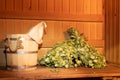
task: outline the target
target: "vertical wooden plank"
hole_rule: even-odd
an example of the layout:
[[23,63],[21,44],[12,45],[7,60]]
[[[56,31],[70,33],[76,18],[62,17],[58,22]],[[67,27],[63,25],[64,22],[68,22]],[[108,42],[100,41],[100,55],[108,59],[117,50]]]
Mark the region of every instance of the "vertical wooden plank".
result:
[[31,8],[31,0],[23,0],[23,11],[29,11]]
[[83,14],[84,6],[84,0],[76,0],[77,10],[77,15],[79,15]]
[[85,24],[84,22],[84,32],[85,36],[89,41],[90,37],[90,22],[86,22]]
[[110,53],[109,46],[109,40],[110,42],[109,38],[110,40],[109,36],[110,38],[109,33],[110,33],[109,26],[109,15],[110,17],[109,10],[109,0],[105,0],[105,10],[106,16],[105,14],[106,22],[105,27],[106,25],[105,30],[105,56],[107,61],[109,62],[109,57]]
[[[91,23],[90,26],[90,40],[96,40],[97,34],[96,36],[97,32],[96,30],[97,28],[96,24],[98,23]],[[99,35],[98,34],[98,36],[99,36]]]
[[110,32],[110,62],[113,63],[113,60],[114,58],[113,57],[115,56],[113,55],[114,53],[113,45],[114,47],[113,42],[114,42],[113,35],[114,37],[113,32],[114,28],[113,25],[114,27],[113,20],[114,16],[113,15],[113,2],[111,1],[109,1],[110,3],[109,7],[110,11],[109,13],[112,14],[108,17],[110,17],[109,20],[110,18],[109,22],[110,26],[109,24]]
[[70,15],[76,15],[76,11],[77,7],[76,5],[76,3],[77,5],[76,0],[70,0]]
[[23,0],[15,0],[15,11],[22,11],[22,7],[23,9],[22,5],[23,7],[22,1]]
[[[120,48],[119,50],[120,46],[120,40],[119,42],[120,38],[120,33],[119,35],[120,29],[120,22],[119,24],[120,18],[120,13],[119,15],[120,11],[120,1],[118,0],[116,0],[116,25],[117,23],[116,28],[116,43],[115,41],[116,47],[115,45],[116,49],[116,61],[119,66],[120,64]],[[118,36],[119,36],[119,37],[118,38]],[[119,44],[119,45],[118,46],[118,44]],[[118,52],[119,52],[119,53],[118,54]]]
[[38,12],[38,0],[31,0],[31,7],[32,11]]
[[0,19],[0,28],[1,26],[0,33],[0,41],[4,39],[5,37],[6,27],[4,25],[4,19]]
[[90,14],[90,9],[91,11],[90,7],[91,8],[90,4],[90,0],[84,0],[84,12],[83,10],[84,14]]
[[61,14],[62,12],[62,1],[64,0],[56,0],[54,1],[55,5],[54,8],[55,10],[55,14]]
[[103,13],[103,0],[97,0],[97,14],[98,14],[102,15]]
[[[97,14],[97,7],[100,5],[97,5],[97,2],[101,1],[99,0],[91,0],[90,3],[90,13],[93,14]],[[101,6],[100,7],[101,9]]]
[[0,0],[0,11],[1,11],[5,10],[5,0]]
[[52,21],[46,21],[47,25],[46,31],[46,35],[44,36],[46,36],[46,40],[49,39],[50,40],[54,39],[55,34],[53,33],[55,33],[54,30],[54,23],[56,22]]
[[[116,16],[113,16],[113,25],[114,25],[113,29],[114,27],[113,32],[113,36],[114,34],[113,39],[114,39],[113,42],[113,47],[114,55],[113,53],[114,60],[113,58],[113,63],[117,64],[117,57],[118,59],[116,51],[117,47],[116,48],[117,44],[116,46],[117,38],[116,39],[117,34],[116,32],[118,31],[116,31],[117,25],[117,20],[116,22],[117,18]],[[113,14],[116,15],[117,15],[117,10],[116,5],[117,7],[116,0],[115,0],[111,3],[113,3],[113,12],[114,10]]]
[[63,40],[64,39],[63,34],[64,36],[62,29],[63,29],[62,25],[62,21],[55,21],[54,25],[54,29],[55,31],[54,32],[55,36],[53,36],[59,40]]
[[105,41],[106,45],[106,58],[108,62],[112,62],[110,60],[110,53],[111,55],[110,50],[110,26],[112,21],[111,20],[111,9],[112,7],[111,0],[105,0],[106,2],[105,1],[106,5],[106,16],[105,14],[106,18],[106,31],[105,29],[106,33],[105,32],[106,36],[106,41],[105,39],[106,43]]
[[104,40],[104,39],[103,35],[104,36],[103,32],[104,32],[103,28],[103,24],[101,23],[97,23],[96,26],[97,28],[96,29],[97,31],[96,32],[97,38],[95,39],[100,40]]
[[54,7],[55,9],[54,5],[55,3],[54,2],[56,1],[52,0],[47,0],[47,12],[50,13],[54,14]]
[[77,29],[78,29],[80,33],[84,33],[84,22],[77,22],[76,25],[77,25]]
[[14,0],[6,0],[6,10],[11,11],[13,11],[15,7],[14,2]]
[[[120,66],[120,14],[119,15],[119,20],[118,18],[119,22],[118,28],[119,32],[119,36],[118,34],[119,38],[119,61],[118,62]],[[117,13],[120,13],[120,5],[120,1],[118,2],[119,4],[119,12]]]
[[40,13],[45,13],[46,11],[46,0],[39,0],[38,3],[39,8],[38,6]]
[[[44,35],[43,39],[44,43],[43,41],[43,46],[48,47],[50,47],[51,44],[51,46],[56,42],[54,40],[55,36],[54,32],[55,34],[54,23],[56,22],[52,21],[46,21],[47,25],[46,31],[46,35]],[[54,42],[54,43],[53,44],[53,42]]]
[[65,32],[70,28],[70,25],[68,21],[63,21],[62,24],[62,29],[63,27],[62,31]]
[[69,0],[63,0],[62,7],[63,5],[62,10],[63,12],[62,13],[66,15],[69,15],[70,4],[69,6],[70,3]]
[[14,23],[15,29],[15,33],[18,34],[23,34],[22,31],[23,24],[23,20],[15,20]]
[[14,34],[15,32],[14,20],[8,19],[6,20],[5,21],[6,33],[7,34]]
[[32,27],[31,25],[31,21],[29,20],[24,20],[22,24],[23,24],[22,29],[22,33],[24,33],[24,34],[28,32]]
[[1,32],[0,36],[0,40],[1,40],[3,36],[2,33],[3,29],[2,31],[3,27],[3,19],[0,19],[0,28],[1,26],[0,32]]

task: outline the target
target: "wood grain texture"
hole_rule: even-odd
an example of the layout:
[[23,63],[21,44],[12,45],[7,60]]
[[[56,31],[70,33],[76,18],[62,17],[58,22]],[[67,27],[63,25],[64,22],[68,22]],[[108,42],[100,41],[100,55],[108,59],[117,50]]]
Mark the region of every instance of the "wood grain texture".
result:
[[[119,38],[118,42],[119,40],[119,49],[118,47],[119,52],[120,53],[120,41],[120,37]],[[119,26],[119,30],[118,28],[119,32],[119,35],[118,36],[120,36],[120,27],[120,23],[118,26]],[[119,20],[118,18],[119,24],[120,22],[120,15],[119,16]],[[119,14],[120,12],[120,8],[117,10],[119,10]],[[118,62],[120,65],[120,60]],[[117,2],[120,4],[120,1]],[[118,54],[119,57],[120,59],[120,54],[119,55]],[[120,7],[120,5],[118,6]]]
[[4,11],[6,7],[5,2],[6,4],[5,0],[0,0],[0,12]]
[[118,48],[120,47],[119,43],[120,45],[119,30],[120,32],[119,27],[119,18],[120,20],[119,15],[120,17],[119,10],[119,0],[108,0],[110,1],[106,0],[106,18],[105,16],[106,20],[106,33],[105,31],[106,35],[105,33],[106,37],[105,41],[106,45],[106,50],[105,48],[106,52],[106,57],[108,61],[114,64],[120,65],[120,61],[119,63],[120,59],[120,56],[119,58],[120,52],[119,54],[120,49]]
[[38,7],[39,3],[37,2],[40,0],[31,0],[31,10],[35,12],[38,12]]
[[[73,27],[77,28],[80,32],[80,33],[84,33],[85,36],[91,44],[97,47],[103,47],[104,45],[103,30],[102,32],[103,27],[102,22],[100,23],[101,22],[96,23],[98,22],[76,22],[72,21],[74,22],[68,21],[47,21],[46,19],[46,22],[48,26],[46,30],[47,34],[46,32],[46,35],[44,35],[43,42],[44,40],[43,47],[49,47],[53,46],[56,42],[64,41],[65,40],[64,33],[68,28]],[[0,33],[1,33],[0,39],[3,39],[3,36],[5,39],[5,34],[11,34],[15,33],[15,34],[19,33],[20,34],[24,34],[28,32],[31,28],[40,22],[42,21],[40,20],[22,20],[16,19],[18,20],[10,19],[1,19],[0,22],[0,26],[3,26],[3,31],[2,29]],[[100,30],[99,34],[96,32]],[[99,36],[99,39],[96,37]],[[95,43],[96,42],[98,43]]]
[[55,14],[61,15],[62,13],[62,7],[63,9],[62,4],[63,0],[55,0],[54,2],[54,6]]
[[15,0],[15,11],[22,11],[23,9],[23,3],[22,5],[23,0]]
[[76,0],[76,7],[77,15],[85,14],[84,13],[84,0]]
[[87,21],[103,21],[103,17],[102,8],[103,4],[102,2],[104,1],[100,0],[56,0],[58,1],[54,0],[7,0],[5,1],[0,1],[1,2],[0,9],[0,18],[18,18],[27,19],[25,18],[30,19],[41,19],[64,20],[70,20]]
[[84,0],[84,11],[83,9],[85,15],[86,14],[90,14],[91,6],[90,7],[91,3],[90,5],[90,0]]
[[62,9],[63,13],[62,11],[63,15],[69,15],[70,7],[69,9],[70,4],[70,0],[63,0],[62,7]]
[[14,5],[14,0],[7,0],[5,1],[6,3],[6,10],[10,11],[14,11],[14,10],[15,6],[14,8],[15,3]]
[[[98,14],[98,11],[101,12],[99,11],[102,7],[101,7],[101,4],[98,4],[98,2],[102,1],[102,0],[92,0],[90,1],[91,4],[90,6],[91,8],[90,10],[91,11],[91,14]],[[99,5],[99,8],[98,8],[98,5]],[[94,3],[96,3],[95,5]],[[93,4],[94,4],[94,5]]]
[[0,78],[2,79],[7,78],[11,78],[26,79],[34,79],[32,80],[37,79],[58,79],[73,78],[83,78],[87,77],[85,78],[94,77],[113,77],[113,76],[115,77],[120,76],[120,68],[108,65],[105,69],[94,69],[81,67],[75,68],[63,69],[65,68],[52,68],[37,66],[39,67],[35,70],[27,71],[14,71],[0,70]]
[[54,14],[54,10],[55,8],[54,3],[55,5],[54,1],[55,2],[54,0],[47,0],[47,13],[50,14]]
[[70,8],[69,6],[70,10],[70,15],[76,15],[76,9],[77,5],[76,7],[77,1],[75,0],[69,0],[70,2]]
[[42,13],[46,13],[47,7],[46,8],[47,3],[46,0],[38,0],[38,4],[39,2],[38,6],[38,10],[42,15]]

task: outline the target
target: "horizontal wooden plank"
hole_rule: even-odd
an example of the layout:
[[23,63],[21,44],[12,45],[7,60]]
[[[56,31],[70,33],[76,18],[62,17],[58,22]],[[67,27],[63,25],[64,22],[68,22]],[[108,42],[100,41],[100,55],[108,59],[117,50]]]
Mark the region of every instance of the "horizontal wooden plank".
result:
[[[64,41],[66,41],[61,39],[60,41],[60,39],[58,40],[53,39],[55,40],[50,39],[52,40],[45,40],[42,45],[42,47],[44,47],[48,48],[53,46],[57,43]],[[104,47],[104,40],[88,40],[88,42],[89,44],[94,46],[97,47]]]
[[94,69],[81,67],[75,68],[71,68],[67,69],[63,68],[52,68],[37,66],[39,67],[35,70],[27,71],[18,71],[20,72],[16,71],[11,71],[0,69],[0,78],[11,78],[26,79],[58,79],[73,78],[81,78],[96,77],[110,77],[114,76],[115,77],[120,76],[120,68],[109,65],[104,69]]
[[74,15],[62,14],[64,15],[59,14],[45,13],[37,13],[35,10],[34,12],[28,11],[21,12],[7,11],[2,11],[4,12],[0,12],[0,18],[5,18],[20,19],[36,19],[51,20],[61,20],[66,21],[64,20],[69,21],[69,20],[72,21],[96,21],[100,22],[104,21],[104,16],[100,14],[88,14]]

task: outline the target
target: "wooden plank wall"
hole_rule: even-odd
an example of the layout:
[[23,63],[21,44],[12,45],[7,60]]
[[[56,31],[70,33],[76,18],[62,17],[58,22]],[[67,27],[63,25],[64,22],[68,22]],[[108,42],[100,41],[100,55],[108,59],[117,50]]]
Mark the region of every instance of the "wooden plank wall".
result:
[[[103,30],[104,32],[103,23],[101,22],[82,22],[66,21],[44,21],[46,22],[48,27],[47,27],[46,31],[47,33],[48,34],[44,35],[44,39],[42,40],[44,40],[43,47],[49,47],[53,46],[56,42],[65,40],[64,35],[64,33],[68,28],[73,27],[77,28],[80,32],[80,33],[84,33],[85,37],[87,38],[89,43],[97,47],[102,47],[100,48],[104,47],[104,34]],[[1,26],[0,33],[0,40],[5,39],[5,35],[8,34],[24,34],[28,32],[30,28],[31,28],[43,20],[22,20],[16,19],[18,20],[14,19],[0,19],[0,28]]]
[[[46,34],[45,36],[44,34],[43,41],[44,41],[41,50],[40,48],[39,56],[37,57],[41,57],[44,54],[53,46],[58,42],[64,41],[65,40],[64,33],[68,28],[73,27],[77,28],[80,32],[80,33],[84,33],[85,36],[88,40],[89,44],[93,45],[94,46],[99,50],[101,54],[104,54],[104,31],[103,33],[104,29],[103,24],[102,22],[83,22],[67,21],[48,21],[46,20],[47,25]],[[1,26],[0,33],[0,37],[1,43],[4,42],[1,40],[5,39],[5,35],[8,34],[24,34],[28,32],[30,28],[31,28],[43,20],[27,20],[11,19],[0,19],[0,28]],[[4,46],[0,46],[2,49],[3,47]],[[2,45],[4,44],[2,44],[0,44]]]
[[47,20],[45,19],[54,20],[52,19],[57,20],[73,20],[78,21],[76,20],[81,21],[103,21],[104,17],[103,16],[103,1],[105,0],[0,0],[0,18],[21,18],[26,19],[24,18],[31,19],[43,19]]
[[106,45],[105,43],[106,46],[106,50],[105,48],[106,51],[105,52],[107,61],[114,64],[120,65],[120,1],[118,0],[106,0],[106,18],[105,16],[106,20],[106,27],[105,31],[106,35],[105,33],[106,37],[105,41]]
[[[104,0],[0,0],[0,40],[2,41],[5,37],[6,34],[22,34],[26,33],[29,29],[38,23],[44,20],[47,24],[48,25],[47,29],[47,33],[44,37],[43,42],[44,40],[42,47],[39,52],[38,57],[41,57],[41,55],[46,53],[46,51],[50,49],[56,42],[65,40],[64,39],[64,31],[65,31],[70,27],[74,27],[78,29],[81,33],[84,33],[85,37],[87,37],[89,43],[97,48],[101,53],[102,54],[104,54],[104,42],[105,38],[104,33],[104,8],[103,3],[104,5]],[[1,43],[2,46],[0,46],[2,51],[3,49],[3,45],[1,41]]]

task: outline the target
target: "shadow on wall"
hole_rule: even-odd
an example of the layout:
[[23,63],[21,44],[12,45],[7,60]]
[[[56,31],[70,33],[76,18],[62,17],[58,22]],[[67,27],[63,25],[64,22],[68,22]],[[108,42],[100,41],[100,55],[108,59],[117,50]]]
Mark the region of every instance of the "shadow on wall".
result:
[[4,52],[5,48],[4,50],[4,41],[2,41],[4,40],[0,41],[0,66],[6,66],[6,60]]

